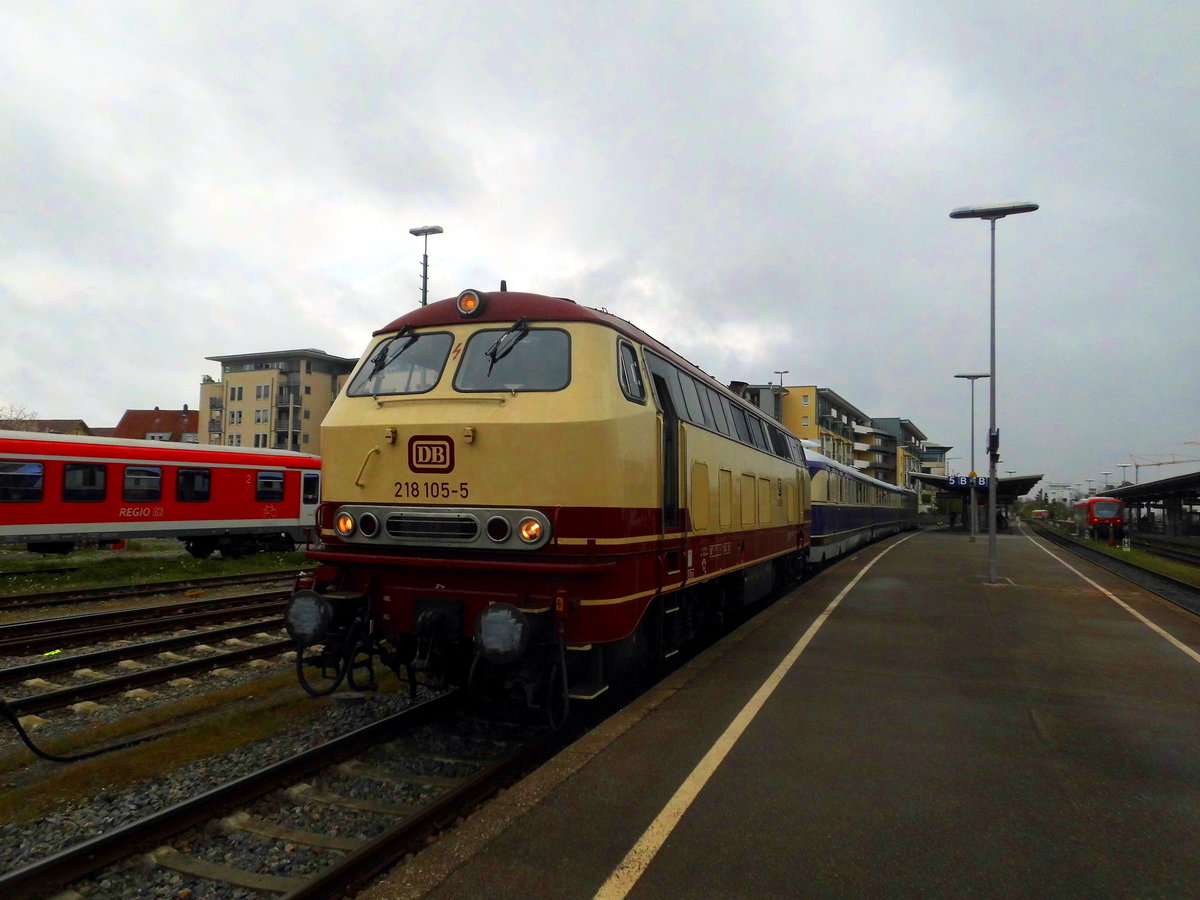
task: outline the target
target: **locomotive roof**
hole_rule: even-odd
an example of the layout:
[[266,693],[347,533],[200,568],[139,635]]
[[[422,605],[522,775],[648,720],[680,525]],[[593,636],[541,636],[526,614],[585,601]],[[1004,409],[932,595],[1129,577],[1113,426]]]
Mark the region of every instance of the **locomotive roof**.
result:
[[[509,324],[523,317],[533,324],[544,322],[589,322],[609,327],[629,338],[650,348],[662,356],[700,374],[744,406],[753,407],[704,370],[629,322],[604,310],[583,306],[570,299],[523,292],[499,291],[495,292],[476,292],[485,300],[483,312],[466,319],[458,311],[456,297],[430,303],[405,314],[375,332],[375,336],[395,332],[406,326],[421,328],[469,323],[488,323]],[[782,423],[773,422],[778,427],[787,432]]]

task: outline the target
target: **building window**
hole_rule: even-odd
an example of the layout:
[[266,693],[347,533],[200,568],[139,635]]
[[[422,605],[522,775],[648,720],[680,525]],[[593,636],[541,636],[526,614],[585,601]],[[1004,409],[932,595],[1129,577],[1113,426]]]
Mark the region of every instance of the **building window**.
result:
[[240,401],[243,399],[244,391],[244,387],[240,386],[235,387],[230,387],[229,396],[230,401]]
[[309,385],[305,385],[304,388],[304,393],[307,395],[311,395],[311,386]]

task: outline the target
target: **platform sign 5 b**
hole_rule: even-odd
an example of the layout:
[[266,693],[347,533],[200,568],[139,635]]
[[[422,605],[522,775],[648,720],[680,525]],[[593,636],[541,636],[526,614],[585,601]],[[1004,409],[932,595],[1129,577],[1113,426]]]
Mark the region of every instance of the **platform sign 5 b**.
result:
[[454,470],[454,444],[452,439],[445,435],[413,435],[408,442],[408,458],[410,470],[414,472],[447,473]]
[[987,476],[948,476],[948,486],[968,487],[970,486],[981,487],[987,487],[989,480]]

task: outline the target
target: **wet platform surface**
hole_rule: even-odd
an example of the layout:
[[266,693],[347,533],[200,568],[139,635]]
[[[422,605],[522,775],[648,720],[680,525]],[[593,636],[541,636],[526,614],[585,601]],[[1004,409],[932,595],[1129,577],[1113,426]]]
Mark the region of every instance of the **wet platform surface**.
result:
[[998,584],[988,584],[987,536],[973,543],[962,532],[926,531],[880,542],[822,572],[689,664],[364,894],[371,899],[410,897],[556,897],[1034,896],[1183,897],[1200,891],[1200,619],[1016,529],[997,538]]

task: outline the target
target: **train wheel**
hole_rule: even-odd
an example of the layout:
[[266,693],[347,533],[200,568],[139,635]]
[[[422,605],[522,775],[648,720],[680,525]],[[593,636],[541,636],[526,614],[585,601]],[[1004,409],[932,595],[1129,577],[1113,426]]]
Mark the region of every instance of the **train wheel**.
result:
[[296,668],[297,678],[301,686],[310,696],[317,697],[326,696],[336,691],[346,677],[349,667],[350,655],[343,652],[340,646],[318,644],[300,648],[296,653]]
[[198,559],[206,559],[215,551],[215,542],[210,538],[195,538],[185,542],[185,548],[189,554]]
[[361,625],[357,623],[352,629],[347,641],[346,682],[351,689],[357,691],[377,691],[374,669],[374,656],[371,637]]

